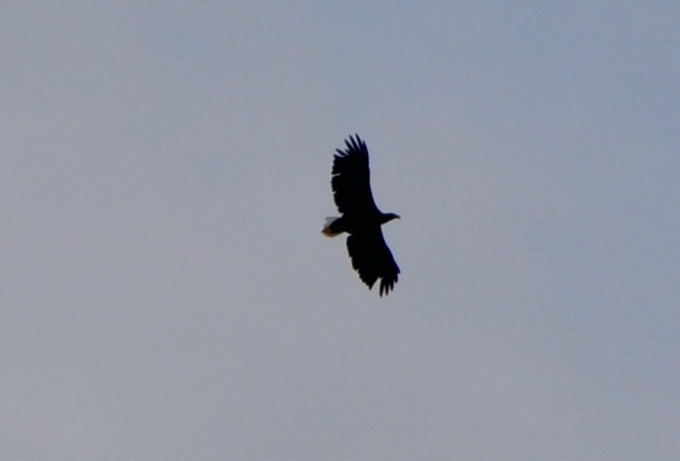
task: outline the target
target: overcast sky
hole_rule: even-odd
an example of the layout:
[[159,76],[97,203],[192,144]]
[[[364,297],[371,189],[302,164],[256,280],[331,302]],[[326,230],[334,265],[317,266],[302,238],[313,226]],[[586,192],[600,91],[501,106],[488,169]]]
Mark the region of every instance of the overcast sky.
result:
[[[680,460],[680,7],[676,1],[465,2],[37,1],[4,1],[0,20],[0,457],[4,460],[647,460]],[[382,298],[365,287],[351,269],[343,238],[327,239],[319,234],[324,217],[336,214],[329,186],[333,150],[355,131],[366,139],[371,155],[373,190],[380,208],[403,216],[383,229],[403,273],[393,293]]]

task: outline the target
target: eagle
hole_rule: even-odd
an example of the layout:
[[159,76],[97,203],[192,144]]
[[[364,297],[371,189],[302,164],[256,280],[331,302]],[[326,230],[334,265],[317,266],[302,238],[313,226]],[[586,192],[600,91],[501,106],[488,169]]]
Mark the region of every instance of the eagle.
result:
[[381,225],[401,217],[394,213],[384,213],[379,210],[373,198],[370,183],[369,156],[366,143],[356,134],[345,140],[345,150],[337,149],[333,159],[331,185],[336,206],[341,215],[340,217],[327,217],[323,226],[322,234],[328,237],[335,237],[345,232],[349,234],[346,243],[353,268],[357,271],[361,280],[371,289],[377,280],[380,279],[379,297],[388,294],[398,280],[399,268],[382,234]]

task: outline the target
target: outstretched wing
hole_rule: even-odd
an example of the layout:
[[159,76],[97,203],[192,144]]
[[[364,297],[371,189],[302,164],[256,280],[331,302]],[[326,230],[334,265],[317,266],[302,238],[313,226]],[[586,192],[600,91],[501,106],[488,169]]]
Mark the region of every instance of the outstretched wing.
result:
[[379,292],[380,296],[387,295],[397,281],[400,270],[394,259],[390,250],[385,241],[379,226],[374,227],[376,228],[366,232],[351,234],[347,239],[347,247],[352,263],[353,268],[359,273],[360,278],[370,289],[379,277],[381,279]]
[[334,194],[334,199],[338,209],[341,213],[353,216],[371,216],[378,212],[371,190],[368,151],[365,143],[357,134],[345,140],[346,147],[345,151],[337,149],[334,158],[331,183]]

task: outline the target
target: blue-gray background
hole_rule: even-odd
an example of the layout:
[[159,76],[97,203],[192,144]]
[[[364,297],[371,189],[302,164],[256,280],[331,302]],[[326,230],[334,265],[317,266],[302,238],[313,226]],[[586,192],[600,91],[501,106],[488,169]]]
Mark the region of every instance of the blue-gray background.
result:
[[[0,210],[0,458],[8,460],[603,460],[680,459],[680,191],[680,7],[676,1],[468,2],[209,2],[4,1],[0,18]],[[394,294],[382,299],[365,288],[351,270],[342,239],[327,240],[318,233],[324,217],[335,213],[328,184],[333,150],[354,131],[365,137],[372,155],[373,186],[380,208],[403,215],[384,230],[403,272]]]

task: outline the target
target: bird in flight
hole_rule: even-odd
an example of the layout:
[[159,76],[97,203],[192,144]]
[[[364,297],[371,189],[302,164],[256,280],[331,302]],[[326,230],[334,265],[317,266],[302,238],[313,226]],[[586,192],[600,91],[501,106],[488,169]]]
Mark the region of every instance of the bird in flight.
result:
[[381,278],[379,292],[380,296],[387,295],[397,281],[400,271],[384,239],[380,225],[401,217],[394,213],[382,213],[378,208],[371,193],[368,151],[365,142],[356,134],[345,141],[345,150],[337,149],[333,163],[331,184],[335,202],[341,217],[327,217],[321,232],[328,237],[335,237],[345,232],[349,234],[347,241],[347,248],[353,267],[358,273],[361,280],[371,289],[377,280]]

